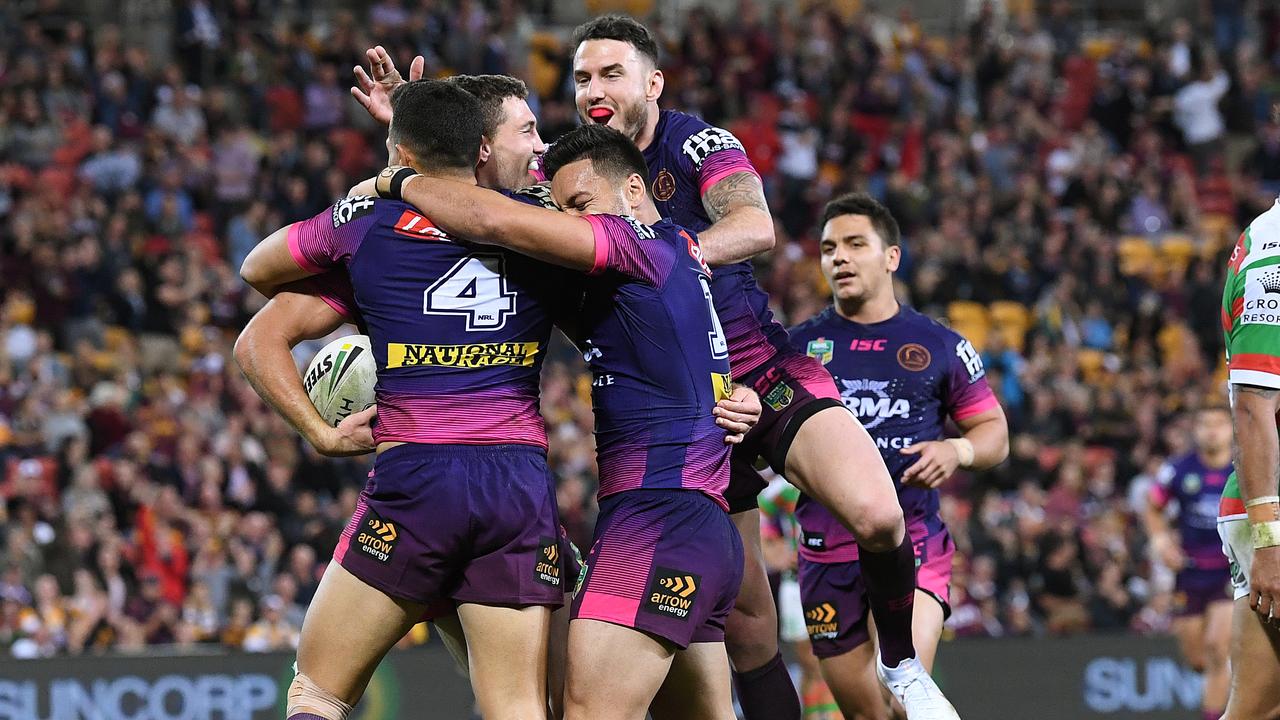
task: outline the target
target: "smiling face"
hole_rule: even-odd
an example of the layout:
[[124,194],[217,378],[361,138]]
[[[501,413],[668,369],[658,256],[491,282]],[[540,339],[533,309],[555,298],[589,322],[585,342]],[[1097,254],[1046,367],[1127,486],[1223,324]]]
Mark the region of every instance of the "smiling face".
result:
[[564,212],[573,215],[601,214],[624,215],[633,215],[643,200],[646,190],[644,179],[632,172],[621,184],[606,173],[597,172],[591,159],[581,159],[568,164],[558,170],[551,181],[552,196]]
[[634,141],[640,136],[648,117],[648,105],[657,101],[663,89],[663,74],[654,67],[653,63],[630,43],[611,39],[584,40],[578,47],[573,62],[575,101],[580,118],[585,123],[592,122],[609,125]]
[[532,184],[535,180],[530,174],[531,167],[547,148],[538,134],[536,118],[525,100],[514,96],[504,98],[502,105],[503,120],[493,132],[493,137],[486,137],[487,158],[484,145],[481,151],[482,163],[477,172],[478,181],[487,187],[502,189],[517,189]]
[[864,215],[848,214],[833,217],[824,225],[820,243],[822,271],[832,289],[836,302],[860,305],[886,294],[893,295],[892,274],[899,266],[901,251],[898,246],[886,246],[869,217]]

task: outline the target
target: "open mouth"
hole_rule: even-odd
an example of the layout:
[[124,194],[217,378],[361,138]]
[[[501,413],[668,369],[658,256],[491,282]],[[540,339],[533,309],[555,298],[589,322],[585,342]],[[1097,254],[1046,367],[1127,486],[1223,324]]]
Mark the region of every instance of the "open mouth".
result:
[[593,121],[599,124],[607,124],[614,114],[612,109],[605,107],[596,107],[588,110],[587,116]]
[[855,278],[857,273],[847,272],[841,272],[834,275],[834,280],[838,282],[842,280]]

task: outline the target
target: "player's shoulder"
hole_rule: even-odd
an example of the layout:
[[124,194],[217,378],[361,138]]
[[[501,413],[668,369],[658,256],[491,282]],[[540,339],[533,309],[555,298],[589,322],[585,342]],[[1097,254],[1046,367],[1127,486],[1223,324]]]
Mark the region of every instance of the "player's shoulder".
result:
[[711,154],[726,150],[736,150],[745,152],[743,145],[730,131],[710,124],[703,120],[692,115],[672,110],[663,110],[663,142],[681,153],[697,166]]
[[1233,253],[1230,264],[1241,269],[1245,269],[1280,264],[1280,198],[1276,203],[1268,210],[1253,219],[1242,235]]
[[900,327],[914,336],[916,342],[932,342],[942,346],[954,346],[962,342],[968,342],[964,336],[939,320],[923,313],[910,306],[902,305],[899,317]]
[[538,183],[514,190],[502,190],[502,194],[511,199],[531,205],[553,210],[561,210],[553,199],[549,185]]

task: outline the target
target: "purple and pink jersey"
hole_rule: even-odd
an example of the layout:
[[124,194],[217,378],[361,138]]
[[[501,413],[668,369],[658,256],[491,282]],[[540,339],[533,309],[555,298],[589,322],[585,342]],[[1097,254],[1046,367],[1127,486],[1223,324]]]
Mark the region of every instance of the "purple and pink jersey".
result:
[[713,309],[708,271],[694,234],[665,220],[649,227],[625,216],[588,215],[596,238],[595,264],[586,285],[581,321],[586,340],[582,350],[593,374],[592,391],[600,482],[599,498],[635,489],[684,489],[701,491],[724,507],[723,492],[728,482],[729,448],[711,413],[717,401],[730,393],[728,350]]
[[[902,485],[898,481],[918,456],[901,454],[901,450],[919,442],[943,439],[946,419],[962,420],[996,407],[997,401],[986,380],[983,365],[974,347],[959,334],[904,305],[894,317],[880,323],[860,324],[841,317],[830,307],[810,320],[790,330],[793,347],[821,362],[834,377],[844,403],[859,419],[874,440],[897,487],[900,502],[908,525],[913,527],[913,538],[922,531],[931,534],[941,531],[938,491]],[[796,510],[803,532],[800,554],[813,562],[845,562],[857,559],[857,546],[851,534],[831,513],[811,498],[802,497]]]
[[[712,126],[697,118],[677,111],[661,110],[652,142],[642,151],[649,169],[651,192],[661,216],[694,232],[700,232],[713,225],[703,206],[702,197],[715,183],[734,173],[747,172],[758,176],[739,140],[726,130]],[[711,283],[715,307],[727,339],[733,376],[743,377],[779,353],[788,351],[786,330],[773,319],[766,294],[758,287],[750,263],[745,261],[716,268]]]
[[1162,509],[1176,502],[1177,525],[1184,554],[1188,561],[1187,569],[1216,570],[1228,568],[1229,562],[1222,550],[1222,542],[1217,529],[1220,496],[1232,469],[1231,463],[1219,468],[1208,467],[1196,452],[1173,459],[1160,468],[1156,484],[1151,487],[1151,499],[1155,506]]
[[351,295],[340,281],[322,279],[322,298],[342,314],[363,319],[377,365],[376,401],[380,410],[373,436],[376,442],[396,441],[429,444],[527,444],[546,448],[546,430],[538,408],[539,373],[554,318],[576,308],[575,282],[569,272],[516,254],[450,237],[409,204],[366,197],[347,197],[319,215],[289,227],[288,245],[298,266],[328,278],[345,267]]

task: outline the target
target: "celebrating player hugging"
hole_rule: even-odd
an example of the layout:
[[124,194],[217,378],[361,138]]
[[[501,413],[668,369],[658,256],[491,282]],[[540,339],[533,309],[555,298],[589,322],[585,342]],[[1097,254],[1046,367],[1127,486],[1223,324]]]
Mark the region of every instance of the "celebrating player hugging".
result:
[[[884,208],[862,196],[845,197],[830,204],[823,225],[822,262],[835,294],[835,307],[789,334],[775,319],[747,261],[773,245],[773,225],[759,177],[736,138],[691,116],[657,107],[663,85],[655,38],[635,20],[607,15],[576,30],[572,74],[581,126],[544,147],[519,80],[494,75],[422,81],[420,58],[403,81],[383,48],[369,49],[371,76],[358,68],[355,95],[375,119],[387,124],[391,166],[322,214],[275,231],[246,258],[241,275],[271,300],[242,332],[235,356],[255,388],[319,451],[334,456],[378,451],[367,483],[306,617],[287,709],[288,720],[344,720],[385,654],[414,623],[433,620],[468,676],[484,718],[734,718],[733,689],[748,720],[799,720],[802,708],[778,647],[777,614],[762,561],[757,495],[765,483],[755,468],[759,459],[800,488],[802,600],[806,611],[824,614],[809,636],[840,707],[849,717],[945,719],[958,716],[929,676],[946,608],[952,544],[938,513],[937,487],[958,468],[985,468],[1004,459],[1008,433],[973,347],[949,330],[896,303],[890,280],[899,258],[897,226]],[[554,324],[579,346],[592,374],[600,511],[585,567],[560,526],[539,398],[539,373]],[[298,341],[327,335],[349,319],[366,334],[376,367],[375,408],[353,411],[334,426],[319,415],[289,353]],[[942,439],[948,416],[964,437]],[[531,185],[540,170],[550,185]]]

